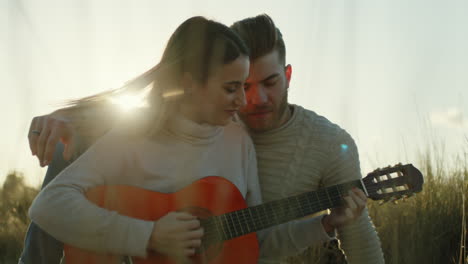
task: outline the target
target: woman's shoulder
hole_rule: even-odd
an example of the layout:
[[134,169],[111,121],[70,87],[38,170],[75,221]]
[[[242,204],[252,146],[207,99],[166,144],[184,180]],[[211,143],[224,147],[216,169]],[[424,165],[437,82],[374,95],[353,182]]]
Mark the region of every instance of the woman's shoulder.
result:
[[242,123],[235,121],[233,121],[226,125],[224,129],[226,134],[231,134],[235,135],[239,137],[248,137],[249,139],[249,135],[246,128],[242,125]]
[[235,142],[238,144],[240,143],[244,145],[248,145],[253,147],[253,142],[244,125],[239,122],[235,122],[233,121],[226,125],[224,129],[224,137],[228,140]]
[[92,147],[106,150],[106,152],[119,152],[127,150],[142,140],[144,140],[147,138],[140,133],[135,133],[134,129],[118,124],[113,127],[106,133],[102,136],[94,143]]

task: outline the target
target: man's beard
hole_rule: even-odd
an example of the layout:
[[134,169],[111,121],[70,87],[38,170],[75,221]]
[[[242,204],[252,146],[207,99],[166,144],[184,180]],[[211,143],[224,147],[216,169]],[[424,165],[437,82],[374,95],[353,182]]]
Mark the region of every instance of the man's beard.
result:
[[[277,128],[284,124],[283,118],[287,120],[288,117],[285,117],[287,111],[288,105],[288,94],[287,89],[278,106],[279,107],[271,106],[272,105],[259,106],[254,109],[254,111],[250,111],[246,114],[239,114],[239,116],[243,122],[252,132],[256,133],[260,133],[269,131]],[[259,126],[258,122],[249,122],[249,112],[260,112],[262,111],[271,111],[272,117],[265,123]]]

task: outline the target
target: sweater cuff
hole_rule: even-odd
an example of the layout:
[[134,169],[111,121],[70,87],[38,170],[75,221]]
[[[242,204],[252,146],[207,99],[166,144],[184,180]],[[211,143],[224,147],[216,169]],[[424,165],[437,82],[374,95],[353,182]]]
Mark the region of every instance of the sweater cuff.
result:
[[297,248],[305,248],[321,242],[327,242],[335,238],[334,231],[331,237],[325,230],[323,226],[321,221],[323,216],[317,216],[317,217],[301,219],[302,220],[296,220],[296,224],[292,225],[296,230],[296,232],[292,232],[293,236],[292,237],[295,244]]

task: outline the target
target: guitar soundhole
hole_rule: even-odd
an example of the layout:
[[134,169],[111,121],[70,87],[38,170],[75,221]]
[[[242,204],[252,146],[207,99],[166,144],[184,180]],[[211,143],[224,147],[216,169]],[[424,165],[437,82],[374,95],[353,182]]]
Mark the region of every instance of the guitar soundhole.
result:
[[197,263],[206,263],[217,257],[222,250],[223,246],[223,241],[217,236],[216,231],[211,227],[203,224],[207,222],[206,220],[213,216],[211,212],[205,208],[197,207],[187,207],[178,211],[186,212],[198,217],[201,222],[204,229],[204,236],[202,239],[202,245],[197,252],[196,256],[192,259]]

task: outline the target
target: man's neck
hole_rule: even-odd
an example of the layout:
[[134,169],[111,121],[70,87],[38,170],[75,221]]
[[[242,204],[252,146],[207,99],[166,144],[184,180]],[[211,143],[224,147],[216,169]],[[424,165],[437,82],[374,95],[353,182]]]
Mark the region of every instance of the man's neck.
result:
[[288,122],[291,118],[294,110],[292,105],[288,104],[285,109],[282,115],[281,116],[280,121],[280,125],[277,127],[281,127]]

